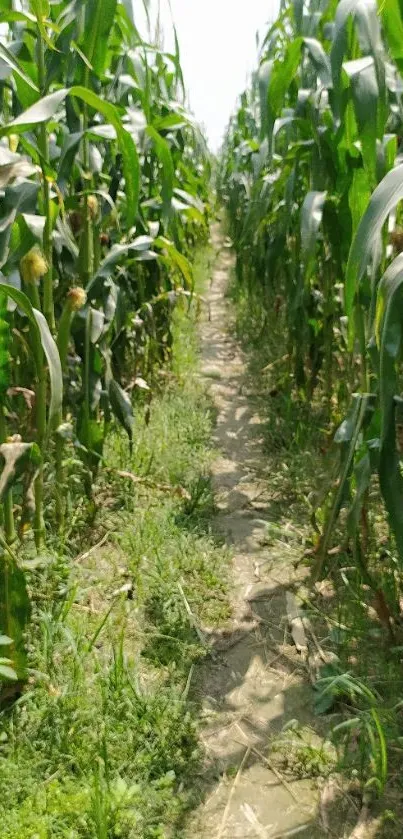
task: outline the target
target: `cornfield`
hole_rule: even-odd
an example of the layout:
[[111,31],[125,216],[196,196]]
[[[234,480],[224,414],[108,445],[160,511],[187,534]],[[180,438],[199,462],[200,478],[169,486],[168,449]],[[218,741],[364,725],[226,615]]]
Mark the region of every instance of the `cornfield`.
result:
[[171,315],[178,300],[191,298],[193,283],[189,254],[206,236],[209,161],[203,137],[184,104],[184,89],[179,50],[172,54],[142,39],[136,27],[131,3],[114,0],[52,3],[40,0],[18,4],[5,0],[1,3],[0,160],[1,215],[0,232],[0,435],[3,466],[0,482],[2,563],[0,585],[0,628],[15,644],[14,668],[20,678],[24,671],[22,636],[30,608],[23,574],[18,559],[19,546],[34,543],[40,555],[50,537],[63,541],[66,521],[81,493],[86,493],[91,510],[93,483],[103,461],[104,444],[113,418],[122,425],[132,446],[133,391],[149,391],[154,368],[169,355]]
[[[212,160],[204,135],[188,107],[177,31],[172,51],[166,50],[158,27],[153,35],[147,0],[143,3],[149,36],[144,36],[131,0],[0,0],[0,720],[0,758],[6,754],[0,786],[12,799],[6,837],[57,836],[141,839],[173,836],[191,804],[189,777],[201,769],[196,703],[187,704],[196,662],[211,651],[216,633],[204,629],[227,620],[231,613],[225,551],[210,525],[215,507],[209,473],[214,410],[190,354],[198,358],[197,315],[204,297],[195,280],[200,260],[211,260],[210,222],[217,216],[237,259],[230,293],[246,302],[250,325],[257,311],[262,345],[273,334],[269,366],[273,399],[283,395],[294,436],[301,409],[320,430],[321,477],[302,500],[310,511],[311,534],[294,566],[309,565],[312,595],[326,579],[340,607],[325,641],[350,633],[345,666],[326,656],[313,635],[323,667],[316,671],[319,714],[335,707],[347,716],[336,728],[345,737],[367,798],[383,793],[389,780],[389,747],[402,754],[400,685],[403,578],[403,0],[281,0],[279,16],[260,42],[258,65],[229,122],[219,159]],[[341,618],[352,602],[384,648],[386,677],[377,665],[354,671],[367,631]],[[56,812],[40,834],[20,800],[39,801],[53,780]],[[239,454],[228,464],[228,496],[250,475]],[[93,550],[102,570],[85,601],[90,565],[72,572]],[[252,755],[272,770],[264,754],[248,746],[236,773],[232,792]],[[95,540],[102,504],[106,509],[103,539],[76,557],[75,549]],[[219,275],[230,270],[213,237]],[[150,492],[136,519],[139,484]],[[114,498],[116,475],[132,487]],[[141,463],[142,476],[122,468],[122,449],[130,468]],[[117,444],[119,468],[109,458],[111,439]],[[230,813],[231,791],[219,830],[221,836]],[[174,374],[177,345],[182,353],[182,370]],[[233,569],[237,595],[245,580]],[[178,339],[175,329],[182,313],[186,322]],[[68,820],[77,805],[81,823]],[[113,561],[97,550],[106,544]],[[152,472],[158,456],[166,465]],[[255,576],[269,562],[255,563]]]
[[[339,425],[334,439],[339,451],[338,469],[323,498],[318,498],[315,513],[318,536],[314,550],[313,575],[316,580],[335,567],[335,545],[351,550],[363,584],[373,591],[377,612],[393,637],[392,622],[400,615],[403,551],[403,483],[401,467],[401,399],[403,248],[400,202],[403,196],[402,133],[403,6],[396,0],[377,3],[373,0],[313,0],[309,2],[282,2],[279,18],[268,31],[261,46],[259,66],[229,125],[219,172],[219,191],[227,207],[230,231],[237,253],[237,281],[252,298],[258,298],[267,316],[267,330],[275,317],[285,330],[287,350],[287,379],[296,399],[312,405],[317,399],[325,405],[329,422]],[[382,588],[376,560],[386,537],[374,523],[382,503],[394,556],[388,595]]]

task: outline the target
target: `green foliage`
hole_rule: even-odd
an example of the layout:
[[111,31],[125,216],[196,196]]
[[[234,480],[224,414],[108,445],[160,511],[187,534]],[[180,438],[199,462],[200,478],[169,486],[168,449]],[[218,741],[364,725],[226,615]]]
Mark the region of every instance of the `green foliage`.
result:
[[[262,42],[258,68],[229,125],[218,168],[218,195],[226,205],[229,232],[237,255],[236,280],[238,298],[248,300],[249,311],[260,310],[262,336],[268,331],[285,331],[285,359],[278,358],[278,385],[273,389],[281,416],[286,399],[294,399],[296,418],[303,409],[314,412],[319,403],[335,442],[330,481],[321,498],[312,481],[314,537],[312,567],[315,580],[328,574],[349,589],[350,577],[344,568],[346,554],[357,578],[361,601],[370,603],[390,643],[399,632],[403,584],[402,389],[402,183],[402,117],[400,98],[402,55],[399,34],[403,28],[402,3],[348,0],[303,3],[291,0],[282,4],[280,16]],[[365,753],[365,779],[381,792],[387,779],[386,740],[381,709],[374,703],[360,715],[358,740]],[[388,543],[388,570],[379,559],[381,543]],[[336,680],[328,690],[336,695],[340,682]],[[326,704],[330,695],[326,690],[320,700]]]
[[[0,483],[5,541],[10,546],[19,536],[29,550],[33,532],[38,553],[42,553],[47,536],[56,529],[62,542],[66,536],[67,465],[73,446],[76,462],[79,457],[80,492],[88,496],[88,511],[93,511],[93,483],[104,460],[105,443],[114,416],[127,432],[131,456],[134,424],[131,396],[135,381],[144,380],[151,391],[157,367],[169,359],[172,343],[172,316],[177,302],[193,285],[189,254],[207,235],[209,162],[203,138],[186,109],[178,43],[174,56],[141,38],[130,4],[118,0],[58,2],[32,1],[16,12],[8,2],[2,3],[0,106],[0,444],[5,463]],[[16,562],[15,574],[23,573]]]
[[[182,586],[198,626],[222,624],[228,614],[227,589],[227,551],[213,540],[204,517],[211,493],[193,497],[200,480],[207,480],[212,453],[210,445],[213,418],[209,399],[196,372],[197,344],[193,303],[190,317],[186,307],[176,309],[173,322],[172,364],[165,386],[155,387],[153,409],[148,421],[143,410],[147,392],[138,391],[133,423],[133,455],[128,455],[126,434],[116,426],[105,441],[108,470],[103,471],[94,490],[98,511],[94,531],[109,534],[107,543],[73,564],[70,557],[87,550],[87,538],[73,522],[66,556],[54,556],[43,564],[28,563],[28,583],[34,594],[33,619],[30,628],[30,687],[13,706],[0,713],[0,786],[2,835],[8,839],[117,836],[128,839],[166,839],[181,836],[185,812],[194,801],[194,778],[203,770],[196,723],[199,712],[193,665],[206,651],[189,620],[177,583]],[[193,499],[192,511],[187,513],[186,499],[174,489],[179,486]],[[137,485],[120,473],[123,469],[141,480]],[[77,511],[68,507],[69,523]]]
[[7,558],[3,556],[0,569],[0,616],[1,624],[7,634],[12,640],[12,645],[9,656],[12,669],[20,680],[24,680],[26,673],[27,660],[24,639],[24,634],[30,617],[31,609],[24,572]]
[[[230,229],[237,251],[237,276],[252,294],[258,295],[269,312],[285,303],[291,381],[299,395],[309,402],[318,383],[324,387],[330,413],[345,410],[347,392],[358,415],[353,432],[343,442],[339,478],[329,506],[320,547],[321,558],[316,570],[323,571],[339,515],[347,508],[351,540],[360,540],[360,523],[365,516],[368,489],[378,473],[383,499],[402,562],[400,450],[396,446],[397,404],[399,398],[401,350],[400,256],[388,267],[392,251],[384,225],[388,219],[391,232],[399,220],[402,191],[401,164],[397,166],[401,127],[393,80],[399,80],[399,67],[393,64],[395,42],[386,75],[385,67],[391,16],[401,20],[397,4],[378,16],[375,0],[365,3],[343,0],[337,6],[331,34],[328,10],[293,16],[296,4],[290,3],[262,46],[259,71],[229,127],[219,170],[219,190],[227,205]],[[346,387],[341,391],[334,375],[337,368],[345,370]],[[361,463],[368,464],[364,485],[359,477]],[[342,429],[352,424],[348,418]]]

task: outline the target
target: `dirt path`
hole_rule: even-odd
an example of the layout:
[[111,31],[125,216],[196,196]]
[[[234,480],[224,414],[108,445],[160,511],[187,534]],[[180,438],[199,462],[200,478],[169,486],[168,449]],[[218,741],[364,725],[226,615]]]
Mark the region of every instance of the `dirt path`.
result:
[[204,323],[202,333],[203,374],[207,377],[218,412],[215,439],[220,454],[213,466],[213,481],[218,512],[216,525],[233,551],[233,570],[234,626],[230,631],[217,634],[215,658],[207,664],[202,676],[203,709],[205,720],[203,739],[207,760],[205,801],[192,824],[189,835],[197,839],[235,839],[242,837],[273,837],[297,836],[306,839],[326,835],[316,826],[317,786],[310,780],[288,780],[270,758],[270,745],[286,723],[295,718],[308,728],[312,721],[312,689],[307,679],[306,670],[288,632],[286,597],[298,580],[288,555],[278,555],[264,545],[270,514],[270,499],[268,495],[268,476],[264,474],[260,420],[248,400],[245,362],[229,331],[231,312],[225,293],[233,260],[218,229],[213,230],[213,241],[217,256],[209,295],[210,319]]

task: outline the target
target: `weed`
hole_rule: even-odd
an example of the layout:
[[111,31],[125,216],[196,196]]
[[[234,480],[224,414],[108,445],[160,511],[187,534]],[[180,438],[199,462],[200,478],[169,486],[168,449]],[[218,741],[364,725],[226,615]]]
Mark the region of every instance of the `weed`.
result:
[[282,734],[272,743],[272,750],[277,762],[285,772],[289,773],[294,777],[305,778],[326,777],[334,770],[336,763],[334,749],[328,741],[322,741],[311,729],[301,726],[297,720],[291,720],[284,728]]

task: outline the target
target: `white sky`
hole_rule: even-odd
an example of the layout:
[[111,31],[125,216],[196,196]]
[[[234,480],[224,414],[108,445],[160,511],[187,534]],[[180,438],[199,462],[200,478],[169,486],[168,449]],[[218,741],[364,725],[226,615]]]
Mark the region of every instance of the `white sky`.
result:
[[[248,76],[256,66],[257,53],[256,36],[258,30],[265,35],[267,23],[275,20],[279,7],[279,0],[171,0],[172,11],[179,38],[182,64],[191,107],[199,122],[204,125],[212,150],[216,151],[220,145],[225,129],[238,97],[245,87]],[[171,48],[169,1],[160,0],[162,21],[165,35],[165,47]],[[134,0],[134,7],[141,5],[141,0]],[[152,0],[153,8],[157,8],[158,0]]]

